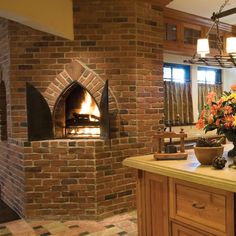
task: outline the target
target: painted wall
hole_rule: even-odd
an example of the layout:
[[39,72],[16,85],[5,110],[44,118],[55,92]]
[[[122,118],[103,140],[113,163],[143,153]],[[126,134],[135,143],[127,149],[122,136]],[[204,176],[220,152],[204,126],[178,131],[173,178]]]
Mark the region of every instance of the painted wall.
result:
[[74,39],[73,26],[73,21],[72,0],[52,0],[48,1],[48,0],[33,1],[29,0],[21,0],[20,3],[15,3],[18,1],[12,0],[0,0],[0,16],[20,23],[31,27],[38,30],[49,33],[69,39]]
[[[231,68],[233,69],[222,69],[222,76],[223,90],[229,91],[231,85],[236,83],[236,68]],[[186,64],[182,62],[187,59],[191,59],[189,57],[172,54],[164,53],[164,62],[174,63],[181,64]],[[191,70],[192,88],[192,92],[193,98],[197,98],[198,96],[197,90],[198,92],[197,85],[197,65],[191,65]],[[194,118],[194,122],[196,122],[198,118],[198,99],[193,99]]]
[[236,68],[231,68],[233,69],[227,69],[223,70],[223,86],[224,90],[228,90],[226,91],[230,90],[230,86],[233,84],[236,84]]

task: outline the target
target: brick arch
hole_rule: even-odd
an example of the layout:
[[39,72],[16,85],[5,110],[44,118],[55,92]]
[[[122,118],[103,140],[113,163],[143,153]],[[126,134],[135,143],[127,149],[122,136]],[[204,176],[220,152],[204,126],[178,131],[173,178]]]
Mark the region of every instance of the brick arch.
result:
[[[104,88],[105,82],[103,79],[92,70],[85,65],[85,64],[78,60],[73,60],[72,62],[66,65],[64,71],[61,72],[50,84],[43,94],[49,106],[52,113],[57,101],[66,88],[70,87],[70,85],[76,81],[89,91],[93,96],[97,103],[100,104],[101,97],[103,88]],[[109,87],[109,101],[110,111],[117,110],[117,102],[114,95]]]

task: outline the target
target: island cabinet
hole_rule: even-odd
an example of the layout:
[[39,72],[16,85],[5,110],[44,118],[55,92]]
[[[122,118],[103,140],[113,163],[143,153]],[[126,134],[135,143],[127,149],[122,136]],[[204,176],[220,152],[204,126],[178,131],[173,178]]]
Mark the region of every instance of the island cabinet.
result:
[[169,235],[169,217],[168,219],[169,212],[168,203],[169,205],[168,196],[168,177],[142,171],[138,171],[137,197],[137,201],[138,227],[138,231],[140,236],[160,236]]
[[217,236],[234,236],[234,193],[232,192],[183,180],[176,178],[149,172],[148,171],[138,170],[137,192],[138,224],[140,236]]

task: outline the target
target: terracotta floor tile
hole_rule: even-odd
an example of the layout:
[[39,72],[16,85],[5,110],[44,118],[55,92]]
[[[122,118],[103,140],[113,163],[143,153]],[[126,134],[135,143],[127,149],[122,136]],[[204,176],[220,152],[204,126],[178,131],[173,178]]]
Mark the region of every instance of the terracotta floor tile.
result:
[[105,230],[93,233],[88,236],[109,236],[119,233],[121,231],[120,228],[116,227],[112,227],[112,228],[105,229]]
[[54,222],[47,224],[43,224],[43,227],[48,230],[51,234],[54,234],[68,231],[70,229],[67,226],[60,222]]
[[13,235],[26,236],[31,236],[35,235],[35,231],[32,228],[26,221],[22,220],[19,220],[15,221],[5,224],[6,226]]
[[19,220],[6,223],[0,225],[0,236],[6,235],[11,236],[41,236],[45,235],[64,236],[126,236],[124,235],[133,236],[137,236],[137,223],[136,225],[137,217],[136,212],[132,212],[130,213],[124,214],[111,217],[98,222],[94,221],[80,220],[64,221],[66,222],[47,220],[48,221],[39,220],[31,221]]

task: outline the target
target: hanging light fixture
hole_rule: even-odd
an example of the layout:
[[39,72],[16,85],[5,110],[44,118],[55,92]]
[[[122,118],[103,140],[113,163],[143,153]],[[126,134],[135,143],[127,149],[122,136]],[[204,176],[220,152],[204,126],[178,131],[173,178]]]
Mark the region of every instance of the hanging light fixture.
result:
[[[223,50],[223,43],[220,36],[219,29],[219,19],[226,16],[236,13],[236,8],[234,8],[224,11],[222,11],[229,1],[230,0],[225,0],[224,4],[219,9],[218,13],[213,13],[211,19],[213,22],[212,26],[210,28],[206,34],[206,36],[197,40],[197,51],[194,55],[190,60],[185,60],[184,62],[192,64],[196,64],[212,66],[219,66],[225,68],[229,68],[236,67],[236,37],[228,37],[226,40],[226,48],[227,49]],[[206,55],[210,53],[209,42],[209,35],[213,28],[216,29],[216,42],[218,53],[217,55],[213,56],[208,56]]]
[[226,52],[229,53],[236,53],[236,37],[230,37],[226,38]]
[[197,42],[197,51],[199,55],[200,53],[201,57],[206,57],[204,56],[210,52],[209,47],[209,42],[208,38],[200,38],[202,39],[198,39]]

